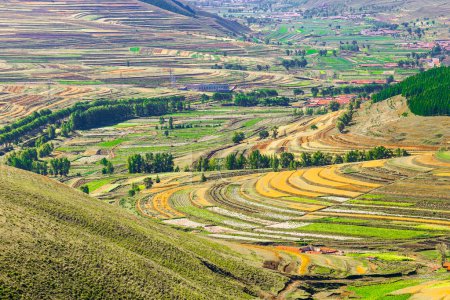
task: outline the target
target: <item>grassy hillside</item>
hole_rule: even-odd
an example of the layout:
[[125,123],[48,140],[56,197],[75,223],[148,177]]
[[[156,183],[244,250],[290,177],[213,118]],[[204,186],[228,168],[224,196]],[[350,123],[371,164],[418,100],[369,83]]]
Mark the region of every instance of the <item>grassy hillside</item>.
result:
[[348,127],[349,133],[359,138],[370,137],[372,143],[387,144],[394,144],[403,147],[415,147],[422,150],[431,149],[428,147],[445,147],[450,139],[450,133],[448,129],[450,125],[450,118],[446,116],[431,116],[425,117],[416,115],[412,113],[407,104],[407,100],[403,96],[400,95],[375,103],[368,102],[363,104],[362,108],[353,116],[353,124]]
[[0,248],[0,295],[8,299],[31,298],[86,299],[184,299],[241,299],[252,298],[267,290],[273,293],[283,288],[286,279],[280,275],[247,264],[239,255],[224,247],[201,238],[163,226],[153,221],[136,217],[49,179],[16,169],[0,166],[0,220],[2,230]]

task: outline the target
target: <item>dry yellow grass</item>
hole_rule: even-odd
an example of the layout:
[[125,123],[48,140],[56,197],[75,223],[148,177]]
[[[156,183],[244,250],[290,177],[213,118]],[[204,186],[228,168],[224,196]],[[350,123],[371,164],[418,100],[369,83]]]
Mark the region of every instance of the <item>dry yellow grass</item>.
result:
[[316,214],[314,215],[327,216],[341,216],[357,218],[370,219],[392,220],[397,221],[408,221],[418,223],[434,224],[443,225],[450,225],[450,221],[438,220],[429,219],[425,219],[410,217],[383,216],[379,215],[360,214],[356,213],[350,213],[328,212],[318,212],[313,214]]
[[170,189],[166,191],[159,193],[153,197],[152,202],[154,210],[156,210],[161,216],[161,218],[175,218],[182,217],[185,215],[180,212],[177,211],[170,206],[169,201],[170,197],[176,192],[186,188],[188,187],[178,187],[176,188]]
[[283,192],[289,193],[289,194],[298,196],[311,197],[318,197],[324,195],[322,194],[303,190],[290,185],[289,182],[290,177],[297,171],[286,171],[284,172],[280,172],[276,174],[269,183],[270,183],[271,187],[272,187]]
[[321,171],[319,175],[324,178],[327,179],[337,182],[361,186],[371,188],[377,188],[381,186],[382,185],[362,181],[358,180],[351,179],[338,174],[337,175],[338,169],[337,165],[332,167],[326,168],[325,168]]
[[304,173],[304,170],[300,170],[293,172],[289,178],[289,183],[296,188],[304,191],[308,191],[317,193],[321,193],[317,195],[326,195],[326,194],[353,198],[362,194],[360,193],[351,191],[347,191],[333,188],[318,186],[310,184],[303,180],[302,177]]
[[275,175],[277,175],[277,173],[271,172],[265,175],[259,179],[256,183],[256,190],[260,195],[271,198],[287,197],[289,195],[278,191],[271,188],[270,186],[270,182]]

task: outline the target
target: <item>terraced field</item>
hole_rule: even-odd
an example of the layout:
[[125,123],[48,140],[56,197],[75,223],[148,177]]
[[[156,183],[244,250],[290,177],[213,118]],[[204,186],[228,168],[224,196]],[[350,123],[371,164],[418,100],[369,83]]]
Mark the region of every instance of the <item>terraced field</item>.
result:
[[199,229],[215,239],[236,240],[252,243],[257,242],[297,242],[318,241],[333,245],[370,245],[376,247],[383,244],[386,239],[420,242],[446,238],[450,229],[450,182],[444,174],[449,170],[449,163],[438,159],[434,153],[421,154],[406,159],[400,158],[362,163],[355,163],[302,169],[295,171],[286,171],[250,174],[216,179],[201,187],[196,184],[184,183],[181,179],[179,187],[169,188],[164,191],[152,193],[139,201],[140,207],[145,207],[145,214],[160,218],[173,225]]

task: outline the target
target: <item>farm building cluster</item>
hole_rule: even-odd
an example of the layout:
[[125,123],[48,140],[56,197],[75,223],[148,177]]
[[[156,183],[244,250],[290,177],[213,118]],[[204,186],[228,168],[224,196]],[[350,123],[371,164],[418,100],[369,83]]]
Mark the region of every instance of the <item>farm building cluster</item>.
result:
[[306,104],[306,107],[314,108],[319,107],[328,106],[330,102],[335,101],[339,103],[340,105],[344,105],[350,103],[352,99],[353,99],[357,96],[353,94],[349,94],[347,95],[340,95],[335,97],[331,97],[313,98],[308,100]]

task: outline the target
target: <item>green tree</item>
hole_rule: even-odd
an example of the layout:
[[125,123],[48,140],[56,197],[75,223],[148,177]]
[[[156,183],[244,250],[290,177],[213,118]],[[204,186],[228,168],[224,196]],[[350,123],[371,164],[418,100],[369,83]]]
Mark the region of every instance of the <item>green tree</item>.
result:
[[276,126],[272,128],[272,138],[276,139],[278,136],[278,127]]
[[259,133],[259,137],[261,140],[266,138],[269,137],[269,132],[266,130],[261,130]]
[[51,125],[47,127],[47,135],[49,140],[51,140],[55,138],[56,136],[56,130],[55,126]]
[[109,161],[105,164],[107,165],[102,169],[102,174],[113,174],[114,172],[114,168],[113,164]]
[[336,127],[339,131],[340,132],[342,133],[344,131],[345,127],[345,125],[342,121],[338,120],[336,124]]
[[201,182],[206,182],[207,180],[207,179],[204,173],[202,173],[201,176]]
[[90,193],[89,188],[87,185],[84,185],[80,186],[80,189],[83,193],[88,194]]
[[153,181],[151,177],[148,177],[144,179],[144,185],[146,189],[150,189],[153,185]]
[[283,169],[284,168],[288,168],[290,166],[291,162],[293,162],[295,158],[293,153],[287,152],[282,152],[280,155],[280,163]]
[[297,96],[298,95],[304,95],[305,92],[301,89],[300,88],[296,88],[293,90],[293,94]]
[[331,111],[335,111],[339,110],[340,106],[340,104],[336,101],[331,101],[328,106]]
[[236,144],[240,143],[241,142],[245,139],[245,134],[242,132],[234,132],[232,139],[232,142]]

